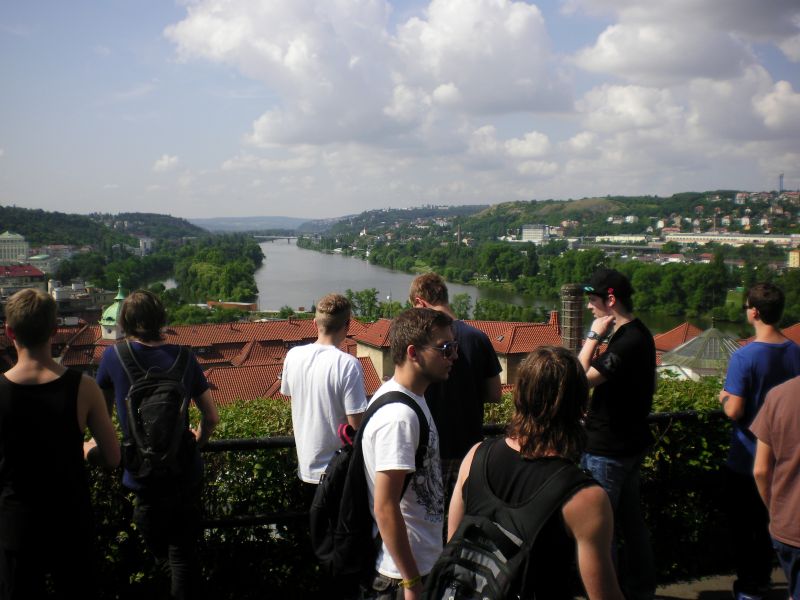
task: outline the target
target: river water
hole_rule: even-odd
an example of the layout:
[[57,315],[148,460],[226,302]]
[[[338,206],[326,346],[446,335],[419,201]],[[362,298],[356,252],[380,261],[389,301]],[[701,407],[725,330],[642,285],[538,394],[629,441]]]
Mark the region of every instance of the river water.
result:
[[[264,265],[256,272],[255,277],[259,293],[258,305],[260,310],[275,311],[286,304],[296,310],[301,309],[308,310],[321,297],[330,292],[344,293],[347,288],[357,291],[369,288],[377,288],[379,300],[384,301],[389,298],[402,303],[406,301],[410,284],[415,275],[376,266],[360,259],[336,254],[329,254],[298,248],[294,240],[281,239],[259,244],[265,256]],[[447,282],[450,296],[460,293],[468,293],[472,299],[473,308],[477,299],[489,299],[522,305],[533,305],[550,309],[560,309],[560,302],[552,299],[530,298],[502,290],[482,288]],[[637,313],[643,322],[655,333],[666,331],[685,321],[685,317]],[[738,337],[751,335],[739,325],[727,323],[716,323],[717,327]],[[710,326],[709,321],[691,320],[696,325],[704,329]],[[588,310],[583,319],[587,329],[591,318]]]

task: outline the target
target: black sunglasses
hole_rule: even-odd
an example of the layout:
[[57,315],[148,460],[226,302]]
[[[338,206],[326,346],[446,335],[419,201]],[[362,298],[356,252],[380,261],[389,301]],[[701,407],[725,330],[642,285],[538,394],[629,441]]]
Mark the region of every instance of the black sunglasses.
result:
[[459,345],[457,341],[453,341],[451,342],[446,342],[440,346],[436,346],[428,345],[424,346],[424,347],[433,349],[439,351],[443,359],[447,359],[451,358],[457,355],[458,347]]

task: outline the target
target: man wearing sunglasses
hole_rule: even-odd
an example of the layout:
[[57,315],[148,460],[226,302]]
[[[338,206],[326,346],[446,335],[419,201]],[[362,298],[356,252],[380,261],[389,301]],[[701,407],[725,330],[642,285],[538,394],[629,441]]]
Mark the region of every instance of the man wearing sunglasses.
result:
[[441,552],[444,500],[439,461],[439,437],[424,396],[426,388],[432,383],[447,380],[457,354],[457,347],[451,327],[452,319],[444,313],[425,308],[404,310],[393,322],[388,336],[395,369],[393,377],[379,388],[371,402],[390,392],[400,392],[417,405],[426,419],[429,431],[425,453],[419,464],[416,457],[422,430],[417,412],[411,406],[398,402],[385,405],[378,409],[363,427],[361,439],[371,507],[382,541],[376,562],[372,590],[380,600],[413,600],[421,597],[423,577],[427,575]]
[[409,299],[413,306],[432,308],[453,317],[453,333],[458,346],[458,353],[449,378],[445,381],[431,384],[424,394],[439,433],[442,475],[445,492],[445,515],[457,478],[460,465],[467,452],[478,442],[483,440],[482,429],[485,402],[496,403],[501,400],[500,364],[490,340],[483,332],[457,319],[449,303],[448,290],[443,279],[437,273],[428,273],[416,277],[410,286]]
[[[587,442],[581,463],[605,489],[609,497],[618,531],[625,540],[626,553],[618,568],[621,586],[627,599],[652,599],[655,592],[655,572],[648,530],[642,514],[639,491],[640,469],[643,458],[653,440],[647,421],[655,389],[655,374],[656,358],[653,336],[644,324],[633,315],[633,289],[627,277],[614,269],[599,269],[583,287],[588,299],[588,306],[595,318],[578,357],[594,393],[585,421]],[[608,338],[605,352],[595,356],[601,341]]]
[[[748,428],[758,413],[770,389],[800,374],[800,347],[783,335],[777,326],[784,308],[784,294],[778,287],[768,283],[759,283],[748,290],[744,307],[747,321],[755,329],[755,339],[738,350],[731,356],[724,386],[719,397],[724,412],[733,422],[730,448],[726,463],[726,504],[737,578],[734,582],[734,594],[737,600],[750,600],[762,598],[769,588],[774,554],[768,528],[769,519],[767,511],[759,496],[753,474],[756,439]],[[796,519],[796,506],[792,510]]]

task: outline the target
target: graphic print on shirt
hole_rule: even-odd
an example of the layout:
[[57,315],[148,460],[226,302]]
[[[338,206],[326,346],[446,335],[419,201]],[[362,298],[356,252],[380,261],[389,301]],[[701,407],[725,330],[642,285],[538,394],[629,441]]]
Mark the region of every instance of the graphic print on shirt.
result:
[[444,491],[439,458],[437,449],[439,445],[438,434],[433,423],[430,423],[430,437],[423,463],[422,468],[414,473],[411,484],[417,496],[417,503],[424,507],[426,511],[425,519],[430,522],[443,522],[442,508],[444,504]]

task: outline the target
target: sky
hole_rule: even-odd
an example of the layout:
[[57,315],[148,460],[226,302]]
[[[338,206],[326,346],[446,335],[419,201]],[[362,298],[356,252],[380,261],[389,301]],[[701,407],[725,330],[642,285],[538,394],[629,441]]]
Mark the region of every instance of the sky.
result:
[[659,195],[716,189],[775,190],[782,172],[786,189],[800,189],[800,2],[793,0],[574,0],[530,2],[503,0],[12,0],[0,3],[0,205],[80,213],[157,212],[183,217],[266,216],[329,218],[384,207],[475,204],[617,195]]

